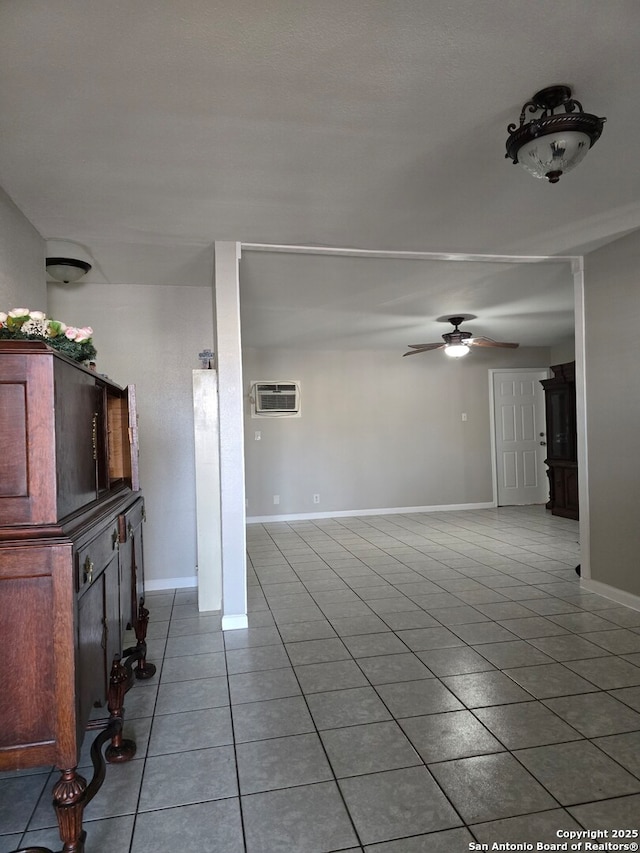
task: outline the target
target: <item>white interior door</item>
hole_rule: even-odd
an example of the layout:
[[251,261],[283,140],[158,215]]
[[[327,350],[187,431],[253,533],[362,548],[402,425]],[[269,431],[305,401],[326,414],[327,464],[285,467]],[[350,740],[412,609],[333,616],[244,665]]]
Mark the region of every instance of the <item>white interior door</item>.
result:
[[549,493],[548,479],[544,462],[546,455],[546,432],[544,391],[539,381],[548,377],[548,370],[534,370],[528,371],[507,370],[493,372],[493,383],[495,444],[496,460],[497,500],[499,506],[510,505],[524,505],[546,503]]

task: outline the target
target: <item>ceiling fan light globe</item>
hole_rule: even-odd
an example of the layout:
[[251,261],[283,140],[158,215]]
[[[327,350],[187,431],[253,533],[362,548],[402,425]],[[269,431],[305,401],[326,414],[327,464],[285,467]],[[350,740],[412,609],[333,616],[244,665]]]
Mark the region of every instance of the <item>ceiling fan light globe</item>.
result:
[[470,350],[469,346],[462,344],[449,344],[445,346],[444,351],[446,355],[452,358],[460,358],[468,354]]
[[552,183],[556,183],[561,175],[573,169],[583,160],[591,145],[591,140],[586,133],[575,131],[563,131],[540,136],[525,143],[518,151],[518,162],[522,167],[536,178],[548,180]]

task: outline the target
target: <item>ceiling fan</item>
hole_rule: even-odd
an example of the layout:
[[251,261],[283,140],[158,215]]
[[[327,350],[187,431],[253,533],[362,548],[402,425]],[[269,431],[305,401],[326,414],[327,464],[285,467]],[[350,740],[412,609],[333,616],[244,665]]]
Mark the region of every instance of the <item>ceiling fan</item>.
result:
[[458,330],[459,325],[465,320],[463,316],[448,317],[448,321],[454,326],[454,331],[441,335],[445,343],[429,343],[413,345],[409,345],[410,351],[403,354],[403,356],[413,355],[431,350],[444,348],[446,354],[452,357],[461,357],[467,354],[470,346],[509,348],[517,348],[520,344],[511,342],[500,342],[484,336],[475,336],[470,332]]

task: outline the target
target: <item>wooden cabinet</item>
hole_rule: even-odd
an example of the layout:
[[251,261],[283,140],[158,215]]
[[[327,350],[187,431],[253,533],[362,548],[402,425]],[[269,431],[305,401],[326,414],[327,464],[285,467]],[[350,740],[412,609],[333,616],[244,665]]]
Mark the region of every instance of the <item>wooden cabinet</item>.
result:
[[0,348],[0,647],[0,770],[55,764],[63,774],[53,793],[65,851],[83,853],[82,810],[99,786],[75,774],[79,751],[93,706],[109,703],[112,732],[112,761],[131,758],[132,745],[121,746],[122,682],[132,674],[119,663],[126,627],[136,631],[137,676],[149,677],[155,669],[146,660],[142,525],[145,505],[138,485],[136,416],[133,389],[123,389],[38,342],[1,341]]
[[579,517],[576,411],[575,376],[575,361],[564,364],[552,366],[553,377],[541,382],[545,392],[547,440],[547,457],[545,461],[548,467],[550,498],[547,506],[554,515],[575,519]]

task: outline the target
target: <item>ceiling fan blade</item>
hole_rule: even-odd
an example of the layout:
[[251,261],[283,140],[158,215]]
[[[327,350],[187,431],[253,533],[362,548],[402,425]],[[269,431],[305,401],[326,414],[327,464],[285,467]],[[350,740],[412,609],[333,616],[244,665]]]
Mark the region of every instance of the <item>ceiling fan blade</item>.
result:
[[466,342],[469,345],[484,347],[491,347],[514,348],[519,347],[519,343],[509,342],[502,342],[494,340],[484,336],[478,336]]
[[430,344],[414,345],[407,345],[411,347],[410,351],[403,354],[403,357],[409,355],[414,355],[419,353],[441,348],[445,347],[445,344],[431,343]]

